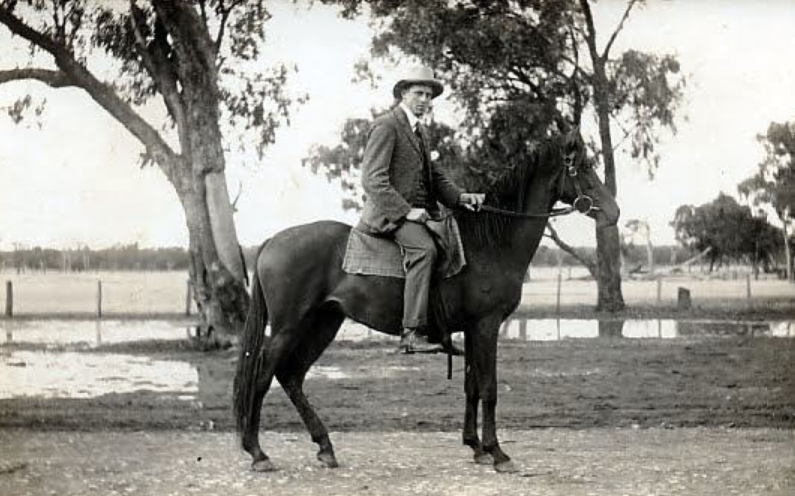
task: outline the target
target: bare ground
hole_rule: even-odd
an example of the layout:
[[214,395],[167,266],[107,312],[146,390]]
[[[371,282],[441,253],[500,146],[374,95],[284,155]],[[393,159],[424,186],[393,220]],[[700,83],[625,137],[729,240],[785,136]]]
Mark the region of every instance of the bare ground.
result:
[[268,433],[265,439],[280,470],[266,474],[249,472],[247,458],[237,450],[234,436],[230,433],[144,432],[42,432],[0,430],[0,495],[113,495],[118,494],[167,495],[198,494],[231,496],[257,494],[280,495],[387,495],[396,494],[449,495],[715,495],[791,495],[795,489],[795,438],[792,431],[769,429],[611,429],[579,429],[503,430],[503,444],[520,466],[518,474],[497,474],[488,466],[475,465],[455,433],[380,432],[332,434],[342,465],[336,470],[322,469],[314,459],[314,445],[301,433]]

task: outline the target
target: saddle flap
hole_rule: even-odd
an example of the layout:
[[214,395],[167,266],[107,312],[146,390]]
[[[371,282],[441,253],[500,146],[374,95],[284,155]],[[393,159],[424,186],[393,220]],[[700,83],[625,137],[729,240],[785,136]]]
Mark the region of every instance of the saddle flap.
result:
[[[405,271],[403,265],[403,258],[399,246],[394,240],[380,236],[375,236],[354,228],[350,232],[343,261],[343,270],[348,274],[370,275],[399,278],[405,278]],[[444,278],[449,278],[459,273],[466,264],[464,249],[457,223],[451,215],[438,221],[434,220],[428,221],[426,224],[436,243],[438,252],[435,269]]]

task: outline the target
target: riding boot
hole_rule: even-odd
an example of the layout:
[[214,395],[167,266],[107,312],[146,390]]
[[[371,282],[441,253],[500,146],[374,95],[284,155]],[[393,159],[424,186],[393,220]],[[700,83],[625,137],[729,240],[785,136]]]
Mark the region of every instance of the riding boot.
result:
[[441,344],[433,344],[428,341],[428,337],[422,333],[416,328],[405,328],[402,333],[398,351],[405,354],[422,353],[436,353],[440,352],[444,349]]

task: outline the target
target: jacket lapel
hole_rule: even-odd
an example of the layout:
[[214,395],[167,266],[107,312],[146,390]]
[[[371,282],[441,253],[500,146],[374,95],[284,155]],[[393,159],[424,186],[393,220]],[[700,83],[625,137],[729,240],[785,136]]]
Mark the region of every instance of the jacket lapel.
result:
[[409,140],[412,145],[422,159],[422,149],[417,137],[412,130],[407,117],[404,111],[398,107],[392,111],[400,123],[399,127]]

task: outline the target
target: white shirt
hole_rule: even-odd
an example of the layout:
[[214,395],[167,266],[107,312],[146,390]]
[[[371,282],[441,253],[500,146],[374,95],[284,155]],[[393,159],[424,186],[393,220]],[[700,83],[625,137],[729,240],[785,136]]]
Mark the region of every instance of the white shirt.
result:
[[411,129],[416,132],[420,119],[410,110],[408,106],[401,102],[399,106],[404,111],[407,116]]

